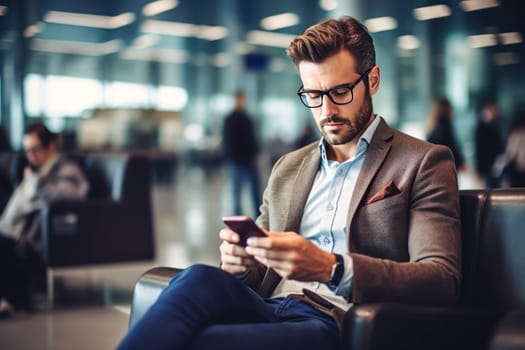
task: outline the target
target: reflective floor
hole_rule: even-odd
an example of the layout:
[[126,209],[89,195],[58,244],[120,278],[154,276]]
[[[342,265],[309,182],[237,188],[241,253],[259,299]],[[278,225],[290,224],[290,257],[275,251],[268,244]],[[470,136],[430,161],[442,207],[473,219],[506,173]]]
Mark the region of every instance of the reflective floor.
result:
[[[219,260],[218,247],[219,243],[218,232],[223,226],[220,220],[222,216],[230,213],[230,187],[225,169],[221,167],[206,169],[181,164],[177,168],[172,179],[153,185],[153,200],[155,217],[156,251],[156,260],[138,263],[54,270],[55,295],[54,306],[51,311],[43,309],[31,314],[17,314],[9,319],[0,320],[0,350],[18,349],[37,350],[58,349],[114,349],[127,330],[129,306],[135,281],[139,275],[150,267],[163,265],[183,268],[193,263],[218,264]],[[478,186],[469,175],[460,177],[460,187],[465,188]],[[253,212],[247,193],[244,193],[243,202],[246,212]],[[261,178],[264,185],[267,177],[269,166],[262,166]],[[262,165],[270,163],[262,161]]]

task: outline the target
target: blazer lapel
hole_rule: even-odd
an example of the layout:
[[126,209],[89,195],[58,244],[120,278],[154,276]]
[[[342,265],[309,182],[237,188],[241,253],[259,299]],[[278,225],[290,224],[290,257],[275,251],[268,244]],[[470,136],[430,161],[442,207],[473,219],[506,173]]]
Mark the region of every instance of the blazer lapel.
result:
[[[303,212],[307,199],[316,176],[320,163],[320,156],[318,147],[314,149],[304,157],[297,171],[292,191],[290,194],[290,203],[286,217],[286,222],[283,231],[293,231],[298,232],[299,230]],[[258,293],[263,297],[269,297],[282,278],[272,269],[268,269],[259,288]]]
[[317,147],[304,157],[297,171],[292,193],[290,195],[291,197],[289,209],[285,225],[285,231],[297,231],[299,230],[305,205],[320,165],[320,155],[319,150]]
[[358,176],[349,208],[347,229],[350,230],[351,224],[356,211],[365,193],[386,157],[391,147],[391,141],[393,134],[392,130],[381,117],[380,122],[368,148],[366,156],[363,162],[362,167]]

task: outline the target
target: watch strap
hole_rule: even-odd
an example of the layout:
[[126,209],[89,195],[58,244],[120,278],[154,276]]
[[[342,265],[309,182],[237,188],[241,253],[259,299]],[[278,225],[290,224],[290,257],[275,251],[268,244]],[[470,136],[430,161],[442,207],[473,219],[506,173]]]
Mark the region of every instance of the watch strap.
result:
[[329,283],[332,287],[337,287],[339,284],[343,276],[344,272],[344,260],[341,254],[332,254],[335,256],[336,260],[336,264],[335,264],[333,269],[332,270],[332,274],[331,279]]

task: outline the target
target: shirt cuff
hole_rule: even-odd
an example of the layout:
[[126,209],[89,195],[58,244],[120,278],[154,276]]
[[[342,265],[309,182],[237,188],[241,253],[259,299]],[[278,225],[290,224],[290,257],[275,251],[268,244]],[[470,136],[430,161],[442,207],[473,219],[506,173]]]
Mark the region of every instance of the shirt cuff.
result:
[[343,259],[344,263],[344,272],[341,280],[334,292],[337,295],[345,297],[345,298],[349,296],[351,292],[353,277],[353,261],[350,255],[346,254],[342,254]]

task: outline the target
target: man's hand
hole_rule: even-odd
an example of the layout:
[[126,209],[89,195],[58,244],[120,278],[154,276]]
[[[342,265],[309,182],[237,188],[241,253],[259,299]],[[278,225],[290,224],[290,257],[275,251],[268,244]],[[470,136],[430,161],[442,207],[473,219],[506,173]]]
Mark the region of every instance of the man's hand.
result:
[[254,237],[248,239],[245,252],[251,255],[259,262],[275,270],[283,278],[301,281],[308,281],[329,282],[332,267],[336,262],[335,256],[320,249],[308,240],[294,232],[267,232],[269,237],[262,238]]
[[223,241],[220,246],[221,262],[221,269],[232,274],[239,274],[245,272],[249,268],[257,267],[259,264],[253,257],[247,253],[244,247],[238,245],[239,239],[239,235],[235,232],[227,228],[225,228],[220,231],[220,237]]

